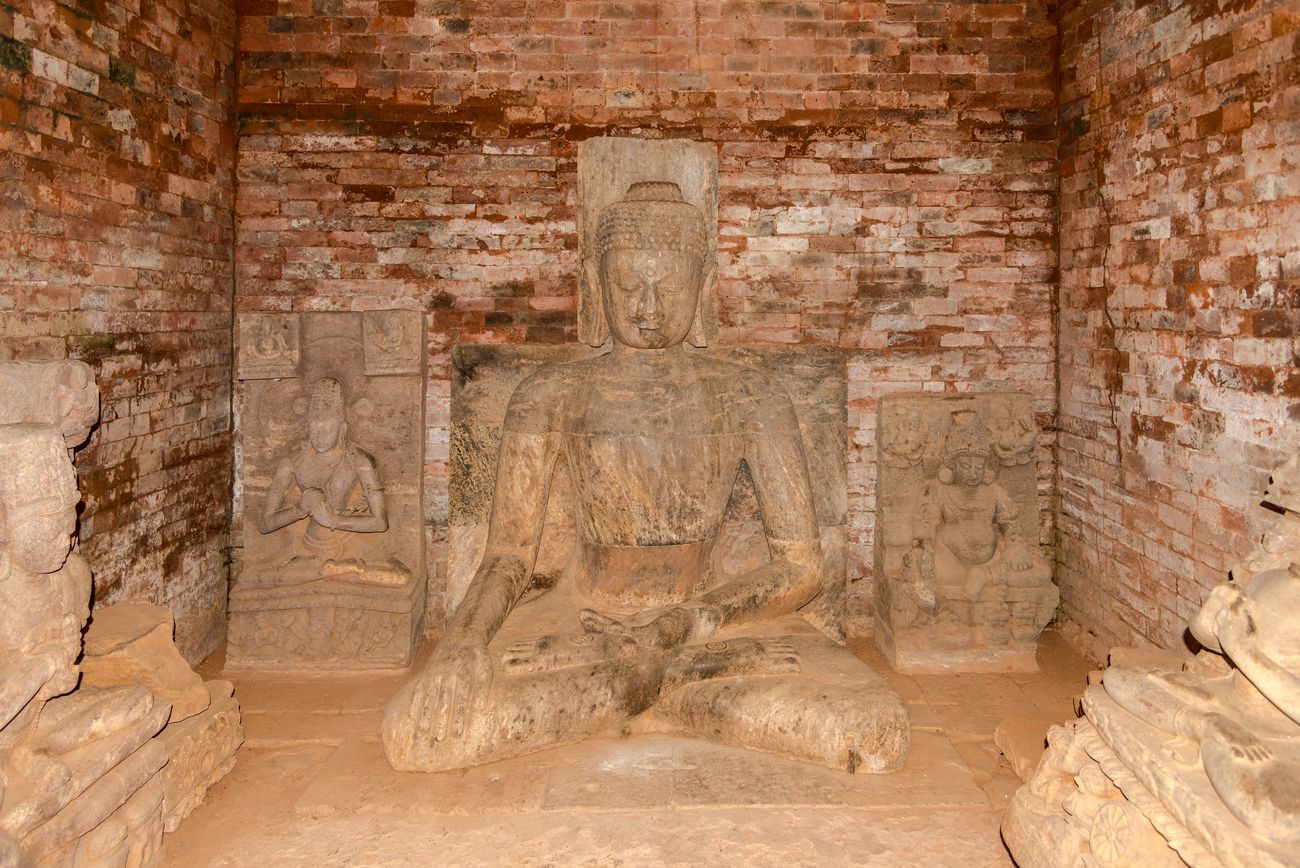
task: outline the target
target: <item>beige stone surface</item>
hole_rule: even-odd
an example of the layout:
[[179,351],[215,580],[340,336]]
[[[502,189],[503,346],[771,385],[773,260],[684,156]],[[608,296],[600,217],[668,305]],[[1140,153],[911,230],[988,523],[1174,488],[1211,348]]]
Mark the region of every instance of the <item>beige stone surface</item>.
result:
[[1018,781],[992,742],[996,722],[1018,712],[1052,720],[1064,717],[1088,665],[1050,630],[1041,639],[1037,673],[970,675],[903,675],[890,670],[869,643],[854,643],[855,652],[909,703],[913,748],[903,769],[889,775],[849,775],[803,762],[668,733],[642,721],[623,737],[604,738],[461,771],[427,774],[398,773],[388,766],[376,733],[384,705],[403,680],[398,675],[321,675],[293,678],[254,672],[234,673],[249,738],[238,765],[168,841],[168,866],[238,866],[254,864],[474,865],[732,865],[1011,866],[996,825]]
[[1054,722],[1038,718],[1013,717],[1002,721],[994,731],[994,742],[1021,781],[1029,779],[1046,749],[1046,740],[1047,732]]
[[171,708],[140,686],[79,687],[83,629],[89,612],[91,573],[86,561],[71,549],[80,495],[68,449],[84,440],[98,413],[98,394],[88,366],[78,362],[0,363],[0,835],[0,855],[9,863],[57,866],[154,865],[161,856],[161,790],[157,773],[167,758],[153,737],[165,723]]
[[84,637],[84,654],[81,663],[82,685],[93,687],[137,685],[147,688],[155,697],[171,706],[171,722],[175,723],[204,711],[209,705],[209,695],[200,678],[180,655],[173,641],[174,619],[168,607],[143,602],[127,602],[96,609]]
[[[1295,866],[1300,863],[1300,661],[1300,545],[1286,551],[1278,542],[1294,537],[1293,532],[1266,539],[1248,559],[1239,579],[1215,587],[1188,626],[1199,652],[1194,656],[1117,650],[1099,680],[1091,680],[1083,696],[1081,719],[1052,729],[1048,751],[1029,783],[1017,792],[1003,821],[1003,832],[1014,855],[1026,867],[1131,863],[1149,865]],[[1276,473],[1263,501],[1285,522],[1300,523],[1300,480],[1293,475],[1300,453]]]
[[202,685],[210,702],[201,714],[178,723],[173,720],[157,738],[167,753],[168,762],[162,773],[163,795],[162,807],[164,827],[167,832],[174,832],[180,824],[203,800],[209,789],[235,766],[235,754],[244,741],[239,706],[233,696],[233,684],[224,680],[211,680]]
[[388,668],[408,665],[422,629],[426,586],[422,511],[424,318],[420,311],[388,310],[350,313],[241,314],[237,392],[239,456],[236,489],[236,534],[243,542],[230,599],[229,654],[233,664],[252,667],[323,668]]
[[1052,581],[1052,566],[1038,545],[1037,430],[1030,395],[1016,392],[983,392],[959,395],[889,395],[880,400],[878,433],[877,531],[875,545],[875,638],[890,663],[905,670],[952,669],[993,671],[1033,668],[1035,638],[1054,615],[1059,595]]

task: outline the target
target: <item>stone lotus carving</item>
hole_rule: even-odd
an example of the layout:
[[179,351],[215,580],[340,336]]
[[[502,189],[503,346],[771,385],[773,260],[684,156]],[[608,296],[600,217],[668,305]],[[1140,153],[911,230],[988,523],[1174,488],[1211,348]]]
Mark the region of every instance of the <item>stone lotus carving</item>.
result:
[[[425,590],[422,516],[422,396],[423,316],[416,310],[355,313],[251,314],[240,316],[241,344],[238,395],[240,406],[239,510],[244,544],[230,603],[228,661],[236,667],[354,669],[400,667],[409,664],[422,627]],[[268,332],[285,339],[268,343],[268,353],[281,361],[270,364],[257,348]],[[282,345],[293,349],[291,358],[271,352]]]
[[1215,587],[1188,626],[1202,651],[1164,665],[1127,660],[1123,651],[1112,651],[1111,665],[1083,696],[1081,720],[1051,729],[1048,750],[1029,782],[1015,794],[1003,822],[1003,834],[1018,862],[1027,868],[1100,864],[1274,866],[1300,864],[1300,548],[1295,531],[1300,522],[1300,452],[1276,471],[1264,502],[1281,512],[1280,525],[1234,574],[1236,580]]
[[[683,346],[708,340],[698,301],[714,287],[713,253],[701,211],[683,200],[677,184],[656,181],[629,185],[623,198],[603,209],[583,247],[588,285],[600,288],[585,304],[604,310],[605,324],[583,329],[592,344],[611,341],[609,352],[576,362],[544,367],[517,386],[504,422],[487,548],[465,596],[425,669],[389,703],[384,722],[385,751],[395,768],[432,771],[487,762],[587,738],[649,711],[692,733],[854,771],[889,771],[901,764],[909,744],[906,711],[900,700],[863,664],[792,616],[819,592],[822,560],[806,461],[790,400],[762,373]],[[578,555],[547,592],[520,602],[530,584],[554,466],[562,455],[568,466],[577,508]],[[740,461],[748,463],[766,528],[767,562],[738,576],[716,571],[713,550]],[[853,689],[826,674],[846,667],[853,672]]]
[[1051,567],[1038,550],[1036,488],[1032,462],[1037,435],[1027,395],[980,395],[964,396],[889,396],[881,400],[880,463],[877,557],[877,642],[888,658],[899,668],[1034,668],[1034,640],[1052,616],[1060,596],[1051,581]]
[[[68,449],[90,429],[99,404],[89,369],[84,364],[61,362],[48,365],[0,364],[3,397],[21,396],[0,410],[0,503],[0,621],[0,858],[8,864],[28,859],[50,865],[154,864],[161,854],[161,784],[158,774],[167,757],[152,737],[166,722],[170,708],[141,687],[77,688],[81,630],[87,618],[92,577],[84,558],[70,551],[79,495]],[[23,397],[23,382],[34,394]]]

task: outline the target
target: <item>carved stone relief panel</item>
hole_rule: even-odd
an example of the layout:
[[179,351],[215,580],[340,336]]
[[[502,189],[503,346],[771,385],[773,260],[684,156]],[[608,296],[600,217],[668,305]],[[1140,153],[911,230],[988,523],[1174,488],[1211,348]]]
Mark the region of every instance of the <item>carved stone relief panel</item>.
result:
[[1008,392],[950,396],[892,395],[880,399],[878,433],[877,531],[875,548],[876,642],[899,669],[1034,669],[1035,639],[1053,615],[1059,598],[1050,565],[1039,548],[1036,469],[1037,430],[1029,394]]
[[288,324],[281,315],[241,315],[240,335],[279,335],[297,363],[295,368],[268,379],[265,372],[280,369],[258,360],[249,376],[241,364],[238,390],[240,459],[237,484],[243,546],[231,602],[229,657],[236,666],[341,669],[399,667],[408,664],[421,632],[425,583],[422,509],[424,321],[422,312],[393,310],[358,313],[302,313]]

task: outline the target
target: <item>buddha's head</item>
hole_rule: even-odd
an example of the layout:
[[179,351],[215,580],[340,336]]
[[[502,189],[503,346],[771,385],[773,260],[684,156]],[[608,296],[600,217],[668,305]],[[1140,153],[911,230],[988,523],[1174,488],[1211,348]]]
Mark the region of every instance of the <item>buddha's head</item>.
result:
[[326,377],[318,381],[313,390],[307,413],[308,437],[311,446],[318,452],[323,453],[329,451],[344,440],[346,435],[346,424],[343,389],[341,384],[336,378]]
[[584,262],[589,286],[600,288],[597,296],[603,308],[605,328],[600,327],[600,317],[583,338],[598,347],[611,335],[616,343],[639,349],[663,349],[688,340],[697,347],[706,345],[705,310],[716,280],[716,268],[708,250],[708,237],[703,216],[696,207],[684,201],[676,183],[642,182],[631,185],[622,199],[606,208],[599,217],[595,257]]
[[67,559],[76,525],[76,507],[80,499],[75,473],[68,456],[63,436],[57,427],[45,425],[9,425],[0,437],[0,579],[6,578],[14,567],[33,573],[46,574],[58,571]]
[[965,488],[972,488],[992,482],[996,476],[991,464],[991,434],[975,411],[963,410],[952,413],[951,424],[943,444],[943,464],[939,472],[940,480],[946,483],[954,483]]

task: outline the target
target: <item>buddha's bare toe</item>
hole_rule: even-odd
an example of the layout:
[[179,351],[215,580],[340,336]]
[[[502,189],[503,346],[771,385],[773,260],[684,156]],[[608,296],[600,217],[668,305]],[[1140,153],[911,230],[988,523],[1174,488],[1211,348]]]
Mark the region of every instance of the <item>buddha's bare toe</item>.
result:
[[762,649],[765,656],[774,673],[790,673],[800,671],[801,663],[798,652],[791,643],[783,640],[761,640]]
[[519,674],[543,671],[601,662],[627,656],[638,648],[635,641],[626,636],[589,634],[553,635],[513,643],[507,647],[501,658],[502,671],[509,674]]

